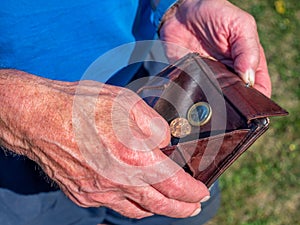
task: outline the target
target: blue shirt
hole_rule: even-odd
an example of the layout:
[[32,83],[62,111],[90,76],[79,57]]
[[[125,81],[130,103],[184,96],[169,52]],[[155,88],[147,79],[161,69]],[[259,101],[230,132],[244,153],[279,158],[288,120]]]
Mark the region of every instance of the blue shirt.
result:
[[[34,0],[6,0],[1,2],[0,11],[0,68],[11,68],[25,71],[43,77],[65,81],[72,81],[79,80],[92,62],[106,52],[118,46],[129,42],[152,39],[155,35],[157,25],[163,14],[175,0],[168,0],[157,1],[156,5],[149,0],[71,0],[52,0],[48,1]],[[31,163],[4,155],[3,151],[0,151],[0,187],[6,187],[21,193],[32,193],[49,189],[43,187],[44,180],[39,178],[40,176]],[[133,67],[125,70],[126,74],[113,81],[117,84],[124,85],[132,77],[137,68]],[[101,82],[101,73],[96,79]],[[9,173],[3,171],[11,171]]]
[[[0,13],[0,68],[12,68],[17,69],[48,78],[69,81],[79,80],[89,65],[96,59],[104,53],[120,45],[131,42],[141,40],[148,40],[154,37],[158,23],[164,13],[175,0],[161,0],[156,7],[150,0],[130,0],[124,1],[116,0],[112,1],[104,0],[76,0],[72,1],[66,0],[56,0],[46,1],[34,0],[24,1],[6,0],[1,2]],[[129,78],[133,74],[128,74]]]

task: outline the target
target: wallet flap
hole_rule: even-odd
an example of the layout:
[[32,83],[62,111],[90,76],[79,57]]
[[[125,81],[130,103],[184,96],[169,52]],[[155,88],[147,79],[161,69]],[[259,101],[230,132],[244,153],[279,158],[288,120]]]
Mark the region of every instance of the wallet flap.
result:
[[[254,88],[246,85],[237,74],[229,70],[226,66],[219,62],[213,60],[207,59],[202,59],[198,57],[193,54],[193,56],[199,65],[201,67],[205,70],[207,75],[213,80],[217,79],[220,86],[222,90],[224,97],[247,119],[248,123],[252,120],[260,118],[275,116],[281,116],[286,115],[289,113],[273,101]],[[210,69],[215,76],[215,77],[209,76],[211,74]]]
[[198,54],[190,53],[162,71],[145,85],[136,92],[169,123],[172,138],[169,146],[165,148],[161,149],[164,153],[194,177],[209,186],[244,152],[268,129],[269,123],[268,117],[273,116],[287,115],[288,113],[273,101],[252,87],[248,87],[241,79],[238,75],[222,64],[216,61],[205,58],[201,58]]
[[[172,65],[168,67],[150,80],[145,87],[137,92],[143,96],[156,96],[145,99],[147,103],[156,109],[168,121],[177,116],[176,113],[186,113],[184,112],[176,112],[176,109],[188,109],[191,101],[196,102],[200,100],[209,100],[210,103],[218,101],[212,99],[211,95],[215,98],[223,98],[237,111],[245,118],[248,123],[252,120],[266,117],[287,115],[289,113],[277,104],[254,88],[246,85],[238,75],[221,63],[214,60],[200,57],[195,53],[190,53]],[[170,107],[166,112],[166,103],[170,98],[174,107]],[[213,90],[209,90],[209,87],[214,87]],[[175,105],[180,103],[180,107]],[[173,98],[176,95],[178,99]],[[181,93],[183,89],[185,93]],[[232,109],[231,112],[228,115],[232,114]]]
[[234,105],[238,105],[238,109],[246,118],[248,122],[255,119],[274,116],[281,116],[289,114],[278,105],[267,97],[253,88],[251,87],[246,87],[242,82],[237,82],[229,87],[223,89],[223,93],[226,98]]

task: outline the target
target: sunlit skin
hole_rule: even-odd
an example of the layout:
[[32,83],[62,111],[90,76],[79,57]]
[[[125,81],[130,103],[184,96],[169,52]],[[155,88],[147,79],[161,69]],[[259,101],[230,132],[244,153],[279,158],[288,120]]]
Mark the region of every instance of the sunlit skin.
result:
[[128,217],[140,218],[156,214],[167,215],[173,217],[187,217],[200,210],[200,200],[209,196],[209,192],[205,185],[191,177],[162,153],[159,149],[169,144],[170,137],[168,124],[152,109],[133,92],[120,87],[105,85],[95,81],[69,82],[62,82],[49,80],[15,70],[1,70],[0,77],[1,92],[0,96],[3,107],[0,114],[1,122],[1,142],[9,149],[21,154],[25,155],[39,163],[45,172],[56,182],[69,198],[79,205],[85,207],[92,207],[107,206]]
[[[174,43],[179,46],[183,46],[205,57],[212,57],[233,68],[238,72],[245,82],[250,83],[256,88],[267,96],[271,97],[271,84],[264,52],[259,40],[256,24],[254,18],[249,14],[225,0],[201,0],[197,1],[191,0],[186,0],[178,7],[169,12],[168,18],[163,24],[160,30],[160,38],[165,41]],[[177,59],[181,57],[186,52],[182,52],[180,48],[169,48],[169,44],[167,51],[170,58]]]

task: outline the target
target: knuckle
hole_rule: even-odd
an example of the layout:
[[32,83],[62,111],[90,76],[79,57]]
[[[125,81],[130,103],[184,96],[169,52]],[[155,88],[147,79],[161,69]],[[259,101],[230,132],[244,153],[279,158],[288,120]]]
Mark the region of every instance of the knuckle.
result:
[[257,29],[257,26],[256,21],[254,17],[255,16],[250,15],[252,14],[247,14],[248,16],[247,20],[250,25],[254,28]]

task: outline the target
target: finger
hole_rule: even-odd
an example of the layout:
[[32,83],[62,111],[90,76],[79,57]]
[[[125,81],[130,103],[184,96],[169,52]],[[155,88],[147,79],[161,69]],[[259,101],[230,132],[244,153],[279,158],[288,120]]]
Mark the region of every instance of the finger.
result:
[[107,202],[104,202],[105,198],[103,197],[103,193],[87,193],[79,195],[75,195],[72,193],[68,191],[65,192],[72,201],[78,205],[82,207],[97,207],[106,206],[127,217],[138,219],[154,215],[150,212],[142,208],[137,204],[127,199],[122,199],[118,196],[117,195],[107,194],[106,199]]
[[245,21],[247,21],[247,29],[244,29],[245,22],[237,20],[231,28],[231,32],[229,41],[231,46],[231,53],[234,63],[234,69],[241,77],[246,83],[250,83],[252,86],[255,82],[255,72],[258,67],[260,59],[260,47],[259,40],[257,32],[256,25],[254,18],[247,13],[243,19]]
[[154,214],[144,209],[140,206],[134,202],[130,200],[126,199],[123,200],[114,202],[108,204],[107,206],[117,212],[126,217],[132,218],[139,219],[146,217],[152,216]]
[[200,212],[201,206],[199,202],[195,203],[189,203],[180,201],[173,199],[168,198],[163,195],[153,188],[151,187],[144,187],[135,190],[135,194],[128,197],[129,198],[144,209],[153,213],[166,216],[177,218],[183,218],[196,215]]
[[195,179],[187,173],[182,169],[181,169],[173,176],[159,183],[152,184],[153,187],[158,191],[167,197],[181,201],[195,203],[207,200],[209,199],[210,193],[207,187],[201,182]]
[[112,125],[114,129],[114,133],[120,142],[124,144],[128,148],[133,150],[144,151],[150,151],[155,148],[164,147],[169,144],[170,140],[170,134],[167,122],[154,110],[149,106],[135,93],[127,89],[122,89],[115,99],[111,112],[111,117]]
[[268,71],[267,64],[263,48],[260,45],[260,61],[258,67],[256,71],[255,77],[255,81],[254,88],[255,88],[265,95],[270,98],[271,96],[271,82],[270,77]]

